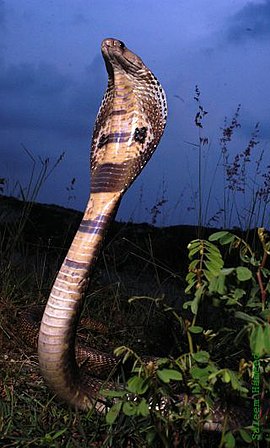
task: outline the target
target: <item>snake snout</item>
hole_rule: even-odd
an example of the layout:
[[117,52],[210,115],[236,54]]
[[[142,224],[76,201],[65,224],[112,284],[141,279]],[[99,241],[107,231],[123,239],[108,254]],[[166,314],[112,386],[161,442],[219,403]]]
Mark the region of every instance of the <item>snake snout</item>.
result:
[[125,44],[121,41],[114,38],[106,38],[102,41],[101,48],[103,50],[109,50],[110,48],[125,49]]

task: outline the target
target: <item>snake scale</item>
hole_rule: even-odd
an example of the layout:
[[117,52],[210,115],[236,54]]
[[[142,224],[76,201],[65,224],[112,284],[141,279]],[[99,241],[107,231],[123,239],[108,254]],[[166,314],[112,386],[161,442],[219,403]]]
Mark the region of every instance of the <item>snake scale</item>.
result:
[[[51,291],[42,319],[38,340],[38,352],[40,369],[47,383],[57,396],[76,408],[86,410],[94,406],[100,411],[104,406],[97,398],[101,382],[95,380],[85,381],[76,361],[75,342],[77,328],[83,304],[84,294],[88,285],[92,269],[98,256],[107,229],[118,207],[124,193],[139,174],[155,150],[164,131],[167,117],[167,105],[165,93],[160,83],[139,57],[132,52],[119,40],[108,38],[103,40],[101,48],[108,75],[108,86],[100,107],[93,131],[91,159],[91,184],[90,195],[82,221],[61,267]],[[103,356],[90,348],[88,355],[93,364],[107,368],[112,357]],[[217,430],[225,417],[217,404],[212,413],[214,423],[209,422],[204,429]]]

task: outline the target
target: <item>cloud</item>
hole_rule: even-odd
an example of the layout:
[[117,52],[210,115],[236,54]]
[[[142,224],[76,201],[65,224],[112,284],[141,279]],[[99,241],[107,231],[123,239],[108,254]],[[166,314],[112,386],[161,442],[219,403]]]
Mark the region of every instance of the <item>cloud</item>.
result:
[[65,98],[69,86],[73,83],[66,77],[57,72],[55,68],[46,64],[41,64],[37,66],[30,64],[21,64],[19,65],[11,65],[1,71],[0,78],[0,125],[1,129],[9,128],[14,130],[15,129],[40,127],[41,128],[52,126],[58,115],[64,114]]
[[22,129],[45,129],[51,132],[64,133],[75,137],[89,128],[89,117],[94,118],[104,90],[104,83],[100,82],[102,66],[101,58],[95,58],[90,66],[86,68],[83,76],[77,80],[58,71],[55,66],[43,63],[38,65],[30,64],[11,65],[5,68],[0,69],[0,129],[10,129],[14,131]]
[[2,68],[0,75],[0,92],[3,92],[17,94],[27,94],[32,93],[38,96],[56,94],[63,92],[67,87],[70,82],[67,76],[62,75],[51,65],[43,63],[39,64],[37,67],[32,64],[23,63],[25,64],[13,65],[9,65],[6,69]]
[[241,42],[245,40],[252,39],[256,39],[267,38],[270,34],[270,0],[266,0],[262,3],[249,3],[245,6],[230,19],[230,23],[229,27],[227,31],[227,36],[230,41],[235,42]]

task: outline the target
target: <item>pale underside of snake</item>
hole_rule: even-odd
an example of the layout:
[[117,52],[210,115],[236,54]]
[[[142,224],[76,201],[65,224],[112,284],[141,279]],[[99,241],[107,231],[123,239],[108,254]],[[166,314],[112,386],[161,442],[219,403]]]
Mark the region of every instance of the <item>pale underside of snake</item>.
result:
[[[91,191],[83,218],[65,259],[59,271],[48,300],[41,323],[38,341],[38,352],[40,369],[47,383],[57,396],[76,408],[86,410],[95,406],[98,410],[105,407],[98,399],[98,390],[100,382],[93,380],[85,381],[76,362],[75,343],[77,327],[83,304],[84,295],[89,282],[90,275],[100,250],[107,228],[118,207],[124,193],[139,174],[155,150],[163,133],[167,116],[167,105],[164,90],[156,78],[139,57],[132,52],[119,40],[109,38],[103,40],[101,48],[108,75],[108,86],[99,110],[93,131],[91,161]],[[106,358],[99,358],[99,354],[92,350],[92,356],[101,366],[106,364]],[[220,422],[217,418],[215,424],[206,426],[206,429],[219,429]]]

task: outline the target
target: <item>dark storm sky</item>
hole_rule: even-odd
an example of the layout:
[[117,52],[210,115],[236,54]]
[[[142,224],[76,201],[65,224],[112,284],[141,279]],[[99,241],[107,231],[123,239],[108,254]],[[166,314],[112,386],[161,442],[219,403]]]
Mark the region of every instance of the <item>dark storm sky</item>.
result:
[[[39,170],[38,160],[49,157],[51,165],[64,150],[66,156],[43,186],[38,197],[38,201],[58,204],[83,210],[88,197],[89,185],[89,147],[94,120],[108,80],[100,50],[101,40],[106,37],[120,38],[131,49],[138,54],[159,79],[166,91],[169,108],[169,116],[165,134],[153,158],[124,198],[117,219],[132,219],[136,221],[151,221],[150,210],[163,196],[168,200],[161,208],[158,224],[197,223],[198,216],[198,148],[190,143],[198,144],[198,128],[193,124],[198,105],[194,99],[195,85],[199,86],[202,105],[207,111],[201,136],[208,137],[210,143],[203,148],[201,191],[204,211],[209,196],[209,209],[204,224],[222,205],[224,175],[221,167],[216,170],[220,152],[219,140],[225,116],[231,119],[237,107],[241,103],[239,121],[242,125],[237,130],[230,147],[232,154],[244,150],[256,123],[260,122],[260,143],[254,150],[254,161],[263,150],[263,166],[270,164],[269,146],[270,130],[270,1],[222,0],[91,0],[0,0],[0,176],[8,180],[7,193],[11,193],[17,180],[26,188],[30,178],[32,162],[23,149],[23,144],[37,161],[35,171]],[[243,208],[249,205],[248,188],[244,195],[238,194],[237,201]],[[76,177],[72,199],[66,188]],[[255,172],[253,167],[247,175],[248,182],[252,184]]]

